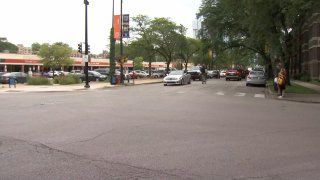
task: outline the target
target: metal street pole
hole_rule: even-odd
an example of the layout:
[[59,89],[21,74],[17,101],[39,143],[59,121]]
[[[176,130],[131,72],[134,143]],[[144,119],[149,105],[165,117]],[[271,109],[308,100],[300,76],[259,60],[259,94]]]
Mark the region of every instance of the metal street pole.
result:
[[88,63],[89,59],[88,54],[88,28],[87,13],[87,7],[89,4],[88,0],[84,0],[85,8],[85,55],[87,59],[86,58],[85,67],[85,73],[86,83],[84,87],[86,88],[90,88],[88,77]]
[[120,63],[120,83],[123,84],[123,58],[124,58],[123,55],[123,37],[122,39],[123,35],[123,21],[122,8],[123,0],[121,0],[120,16],[120,58],[121,56]]

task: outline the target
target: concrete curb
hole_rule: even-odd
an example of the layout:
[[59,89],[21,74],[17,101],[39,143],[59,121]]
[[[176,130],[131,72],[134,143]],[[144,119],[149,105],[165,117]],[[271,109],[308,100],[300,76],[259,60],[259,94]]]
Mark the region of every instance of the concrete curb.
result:
[[[282,100],[294,102],[305,103],[316,104],[320,104],[320,102],[318,101],[314,101],[306,99],[301,99],[287,98],[285,97],[280,99],[276,96],[278,95],[276,94],[270,89],[274,87],[273,86],[271,87],[267,86],[266,91],[265,90],[266,97],[270,98],[271,99],[280,100],[280,101]],[[289,93],[292,95],[295,95],[293,94]]]
[[134,84],[130,83],[131,84],[118,85],[114,85],[106,84],[100,86],[102,87],[91,88],[87,88],[76,86],[78,87],[66,86],[61,85],[61,89],[52,89],[40,87],[33,88],[35,87],[20,89],[6,89],[1,91],[1,89],[0,88],[0,93],[12,93],[17,92],[15,93],[22,92],[34,93],[57,92],[63,92],[82,91],[99,90],[111,88],[116,88],[130,86],[144,85],[149,84],[153,84],[162,83],[162,81],[153,81],[149,82],[148,81],[144,82],[139,82],[138,84]]

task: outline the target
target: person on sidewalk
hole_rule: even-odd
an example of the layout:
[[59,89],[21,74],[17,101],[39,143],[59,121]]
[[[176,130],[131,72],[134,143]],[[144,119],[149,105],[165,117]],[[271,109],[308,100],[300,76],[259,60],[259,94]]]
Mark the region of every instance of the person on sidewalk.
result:
[[284,92],[286,88],[286,72],[285,68],[281,68],[280,72],[279,72],[277,77],[278,93],[278,98],[283,98],[284,96]]

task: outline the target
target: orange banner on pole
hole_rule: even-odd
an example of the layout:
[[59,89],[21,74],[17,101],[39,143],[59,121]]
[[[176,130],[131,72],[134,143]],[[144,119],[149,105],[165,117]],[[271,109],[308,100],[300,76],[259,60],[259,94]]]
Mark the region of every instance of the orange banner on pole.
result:
[[114,37],[116,40],[120,40],[120,15],[114,15]]

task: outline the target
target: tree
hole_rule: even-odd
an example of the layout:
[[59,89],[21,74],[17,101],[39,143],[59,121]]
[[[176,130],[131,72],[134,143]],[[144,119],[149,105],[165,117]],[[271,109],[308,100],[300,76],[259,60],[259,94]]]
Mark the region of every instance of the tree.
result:
[[39,55],[42,58],[41,63],[42,61],[44,67],[49,68],[50,68],[53,70],[61,69],[63,67],[67,67],[73,64],[73,60],[70,57],[72,52],[72,48],[68,45],[61,42],[57,42],[52,45],[46,43],[41,45],[38,56]]
[[165,60],[167,65],[166,70],[168,71],[171,63],[174,57],[178,50],[178,46],[180,34],[179,33],[183,27],[181,25],[179,26],[175,23],[166,18],[156,18],[151,21],[150,29],[152,33],[153,41],[153,46],[156,52],[160,54]]
[[17,53],[18,51],[18,47],[15,45],[9,42],[4,41],[0,40],[0,52],[6,51],[6,50],[10,52],[11,53]]
[[250,50],[255,54],[259,54],[264,59],[269,71],[269,76],[272,72],[272,64],[278,61],[283,62],[288,70],[290,63],[290,59],[291,55],[290,48],[293,35],[292,34],[299,26],[310,8],[317,2],[313,0],[298,0],[294,1],[290,0],[270,0],[266,1],[258,0],[254,1],[242,0],[237,1],[231,0],[203,0],[199,15],[198,16],[203,18],[202,40],[206,42],[216,51],[220,54],[227,49],[233,50],[243,48]]
[[[110,68],[109,75],[112,77],[115,73],[115,69],[116,65],[115,60],[115,43],[114,32],[114,28],[112,27],[110,31],[110,59],[109,57],[110,61]],[[110,78],[110,84],[112,84],[112,78]]]
[[33,54],[38,54],[39,51],[41,46],[39,43],[34,43],[31,45],[32,53]]
[[139,16],[133,17],[133,20],[137,26],[133,28],[133,32],[136,32],[138,36],[136,40],[131,43],[129,52],[130,51],[134,57],[136,57],[140,56],[147,60],[148,60],[149,66],[149,76],[151,76],[151,64],[154,60],[156,52],[154,46],[154,39],[152,29],[150,28],[151,22],[150,18],[148,16],[142,15],[137,15]]
[[134,69],[142,69],[143,67],[143,57],[137,57],[133,60],[134,62]]
[[179,44],[179,48],[178,55],[183,61],[184,65],[184,69],[187,70],[187,66],[190,60],[196,53],[200,51],[201,46],[201,42],[198,40],[191,38],[186,38],[185,36],[181,36]]

